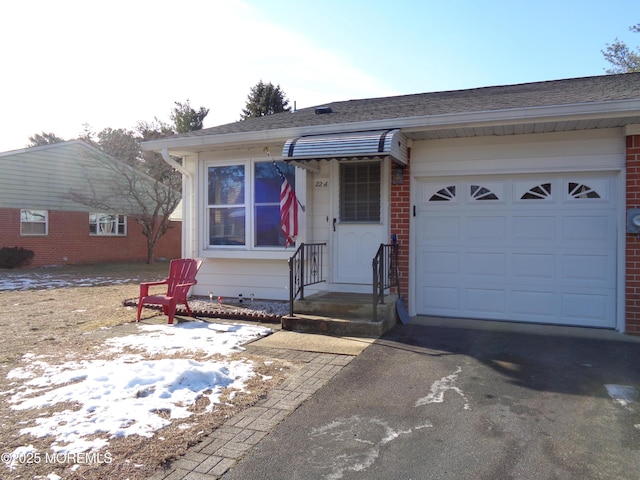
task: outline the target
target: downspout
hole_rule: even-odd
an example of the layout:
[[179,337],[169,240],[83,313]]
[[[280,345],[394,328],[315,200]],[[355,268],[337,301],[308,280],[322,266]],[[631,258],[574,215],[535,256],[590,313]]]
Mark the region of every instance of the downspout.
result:
[[195,258],[195,253],[192,247],[191,229],[192,221],[192,197],[193,193],[192,182],[193,178],[191,173],[181,164],[170,157],[167,148],[163,148],[161,152],[162,157],[165,162],[182,174],[183,178],[183,193],[182,198],[183,202],[182,211],[182,244],[181,249],[183,258]]

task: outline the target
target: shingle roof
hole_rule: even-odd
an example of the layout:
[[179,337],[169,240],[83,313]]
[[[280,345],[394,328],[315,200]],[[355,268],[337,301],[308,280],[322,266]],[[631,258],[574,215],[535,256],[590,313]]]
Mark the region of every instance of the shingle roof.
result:
[[406,118],[448,114],[494,111],[523,108],[598,103],[610,101],[636,100],[640,99],[640,73],[598,76],[520,84],[386,97],[335,102],[321,105],[331,108],[332,114],[315,114],[315,106],[298,110],[294,113],[287,112],[231,123],[184,134],[178,137],[191,137],[235,133],[253,132],[277,129],[337,124],[378,120]]

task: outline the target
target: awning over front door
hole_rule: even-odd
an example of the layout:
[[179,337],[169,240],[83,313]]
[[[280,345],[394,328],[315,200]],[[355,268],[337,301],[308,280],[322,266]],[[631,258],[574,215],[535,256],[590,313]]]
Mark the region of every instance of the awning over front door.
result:
[[381,158],[389,157],[394,161],[405,166],[408,162],[407,144],[406,137],[397,129],[371,131],[350,132],[335,134],[311,135],[292,138],[286,141],[282,153],[283,161],[341,160]]

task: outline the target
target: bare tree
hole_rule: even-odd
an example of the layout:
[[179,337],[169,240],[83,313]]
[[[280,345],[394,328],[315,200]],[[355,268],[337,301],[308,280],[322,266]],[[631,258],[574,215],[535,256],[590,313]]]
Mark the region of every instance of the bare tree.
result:
[[[94,209],[100,213],[123,214],[137,222],[147,240],[147,263],[152,264],[155,259],[155,248],[159,240],[171,227],[169,218],[181,199],[179,175],[161,159],[148,155],[127,156],[126,162],[116,158],[106,152],[133,152],[131,138],[136,139],[138,151],[140,138],[134,137],[132,132],[119,132],[115,135],[97,135],[102,141],[97,148],[86,144],[87,154],[85,160],[78,163],[86,181],[86,186],[71,190],[68,194],[68,198],[76,202]],[[109,129],[109,133],[115,132]]]
[[125,214],[139,224],[147,241],[147,263],[153,263],[155,248],[159,240],[171,227],[170,218],[181,198],[182,176],[157,153],[142,151],[141,142],[162,138],[202,128],[202,122],[210,110],[201,106],[199,111],[194,110],[187,100],[184,104],[176,102],[171,118],[175,125],[170,125],[156,119],[152,122],[139,122],[135,130],[105,128],[96,134],[86,123],[80,138],[87,144],[87,161],[80,164],[89,188],[79,188],[69,192],[69,198],[76,202],[96,209],[98,213]]
[[[602,52],[606,60],[612,65],[611,69],[605,71],[610,74],[629,73],[640,72],[640,47],[634,51],[630,49],[626,43],[616,38],[613,44],[607,44],[607,48]],[[640,33],[640,23],[629,27],[629,30],[636,33]]]

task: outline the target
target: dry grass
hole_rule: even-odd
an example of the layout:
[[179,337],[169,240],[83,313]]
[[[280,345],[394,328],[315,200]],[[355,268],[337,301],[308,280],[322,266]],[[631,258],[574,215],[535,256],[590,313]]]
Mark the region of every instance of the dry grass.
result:
[[[135,309],[121,305],[124,299],[137,296],[139,282],[164,278],[168,269],[167,263],[154,265],[120,265],[93,267],[66,267],[58,271],[60,275],[80,279],[103,277],[124,280],[124,284],[59,288],[43,290],[0,291],[0,324],[3,334],[0,338],[0,393],[15,387],[7,377],[7,373],[14,368],[22,366],[24,354],[46,355],[48,363],[63,363],[70,360],[87,359],[96,355],[96,347],[109,337],[136,334]],[[147,478],[167,462],[178,457],[221,424],[224,420],[256,402],[288,375],[296,366],[289,363],[275,361],[265,366],[264,358],[254,358],[244,353],[236,356],[253,362],[257,376],[252,379],[245,392],[225,392],[222,404],[211,412],[206,412],[206,399],[192,407],[195,414],[181,422],[175,422],[156,433],[152,438],[132,437],[114,439],[102,450],[109,453],[110,462],[83,465],[75,471],[69,468],[72,464],[42,462],[19,466],[13,472],[0,465],[0,478],[44,478],[53,471],[66,479]],[[42,456],[49,452],[53,439],[49,437],[38,438],[19,434],[23,427],[33,425],[34,419],[65,408],[74,409],[75,405],[60,405],[38,410],[12,410],[6,396],[0,404],[0,453],[12,452],[18,446],[33,445]],[[145,310],[144,321],[154,323],[165,323],[167,318],[152,310]],[[40,271],[55,275],[57,270],[32,270],[35,276]],[[183,357],[198,358],[196,354]],[[263,375],[272,378],[263,381]]]

